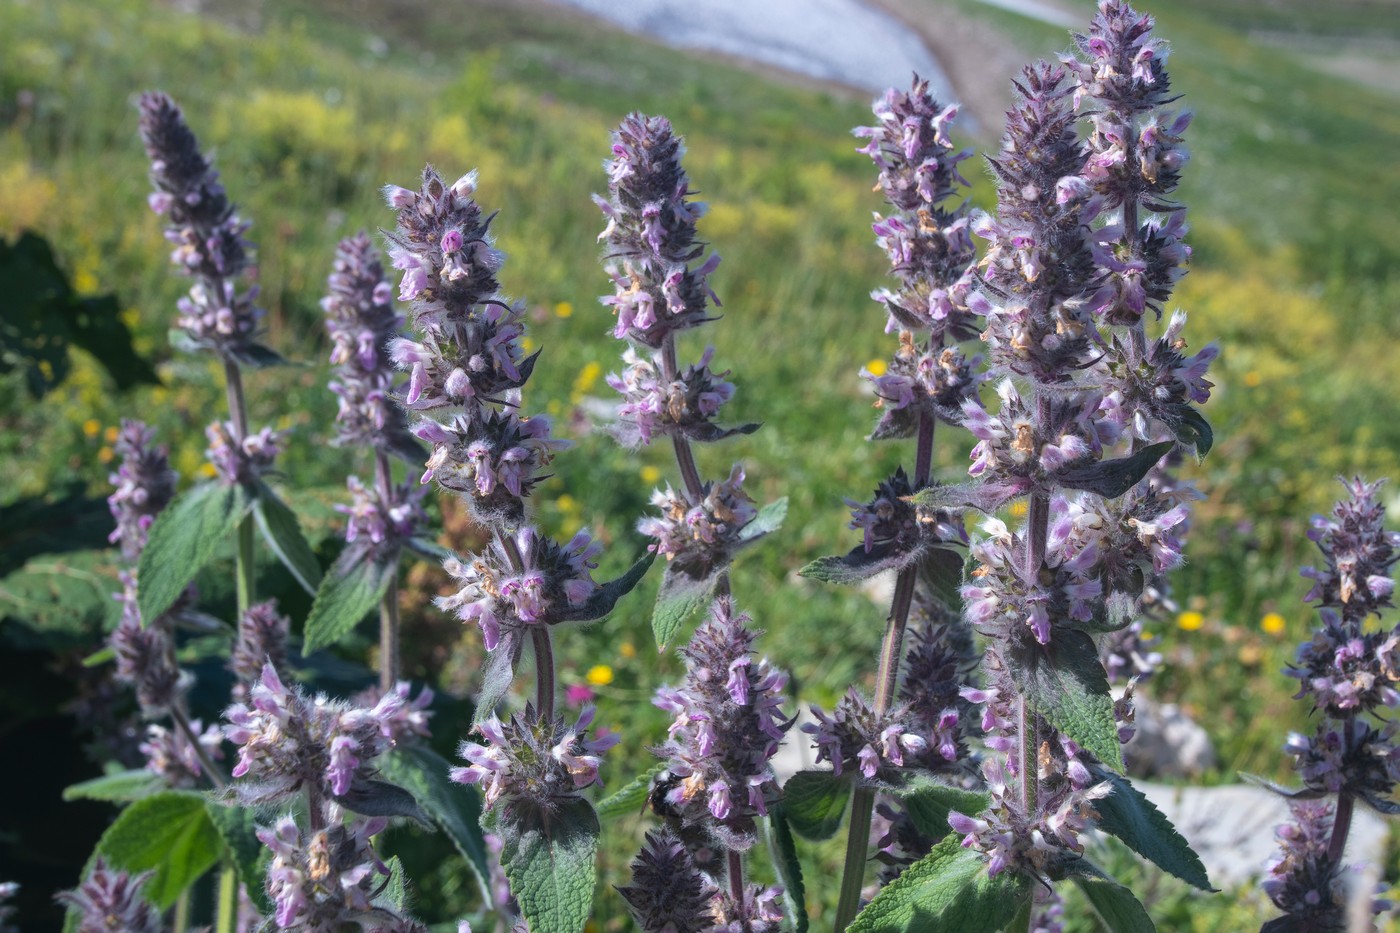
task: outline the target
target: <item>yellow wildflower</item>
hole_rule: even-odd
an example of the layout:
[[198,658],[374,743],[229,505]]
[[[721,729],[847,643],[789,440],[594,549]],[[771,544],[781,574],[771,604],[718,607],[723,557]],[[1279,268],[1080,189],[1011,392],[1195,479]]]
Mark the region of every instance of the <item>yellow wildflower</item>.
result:
[[1185,631],[1197,631],[1204,625],[1205,617],[1200,612],[1192,611],[1186,611],[1179,614],[1177,620],[1178,627]]
[[1286,621],[1283,616],[1275,612],[1271,612],[1264,615],[1260,621],[1260,625],[1263,631],[1271,635],[1279,635],[1283,633],[1285,629]]
[[658,482],[662,475],[660,469],[652,465],[644,465],[640,471],[640,476],[644,483],[653,484]]
[[635,658],[637,652],[635,646],[629,641],[624,641],[619,646],[619,652],[623,658],[629,660]]
[[872,359],[866,365],[865,369],[872,375],[878,377],[884,375],[887,371],[887,363],[882,359]]
[[84,435],[90,438],[96,437],[101,429],[101,424],[97,419],[89,418],[83,423],[82,428]]
[[595,665],[588,670],[585,676],[587,681],[594,686],[604,686],[610,684],[614,678],[614,673],[611,667],[606,665]]
[[554,312],[557,317],[564,319],[571,317],[574,310],[571,302],[565,301],[561,301],[556,304],[554,308]]

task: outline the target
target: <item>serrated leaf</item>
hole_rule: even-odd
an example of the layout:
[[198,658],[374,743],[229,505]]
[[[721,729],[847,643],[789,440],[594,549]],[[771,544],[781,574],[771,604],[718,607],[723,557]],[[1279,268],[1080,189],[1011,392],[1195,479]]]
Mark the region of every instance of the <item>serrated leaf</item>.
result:
[[589,919],[595,883],[595,857],[600,831],[597,817],[589,803],[581,798],[567,801],[550,812],[519,806],[499,811],[494,828],[502,838],[501,862],[531,933],[578,933]]
[[1174,445],[1175,441],[1165,441],[1147,447],[1127,457],[1110,460],[1094,462],[1084,466],[1070,468],[1056,475],[1056,479],[1060,485],[1069,488],[1089,491],[1110,499],[1120,496],[1137,484]]
[[0,579],[0,618],[15,623],[3,627],[4,640],[13,647],[56,651],[89,646],[100,633],[114,627],[120,618],[121,606],[112,596],[119,585],[111,571],[111,551],[80,551],[57,555],[46,555],[30,559],[17,570]]
[[1030,491],[1029,481],[987,483],[979,482],[956,484],[939,484],[927,487],[914,494],[909,500],[919,509],[930,510],[939,510],[972,508],[985,513],[992,513],[1016,497]]
[[851,780],[833,775],[831,771],[808,771],[794,773],[784,785],[782,798],[787,822],[795,833],[805,839],[815,841],[830,838],[839,828],[852,792]]
[[361,815],[376,817],[406,817],[426,827],[431,827],[432,821],[419,805],[413,794],[404,788],[390,782],[370,779],[356,778],[346,793],[332,796],[333,800],[346,809]]
[[740,529],[738,536],[740,542],[748,543],[779,529],[785,519],[788,506],[788,497],[784,496],[764,506],[752,520]]
[[655,560],[655,554],[649,552],[636,561],[623,575],[600,586],[589,599],[580,606],[571,609],[562,616],[563,621],[591,621],[603,618],[612,612],[618,600],[635,588]]
[[1013,676],[1033,708],[1057,729],[1118,773],[1124,770],[1121,747],[1113,714],[1113,702],[1106,674],[1093,641],[1086,633],[1061,626],[1054,628],[1049,645],[1041,646],[1030,642],[1006,654]]
[[768,817],[770,857],[782,886],[787,916],[792,922],[796,933],[807,933],[809,922],[805,902],[805,887],[801,865],[794,838],[785,815],[785,807],[781,803],[773,807]]
[[601,821],[640,813],[646,805],[653,779],[666,769],[666,762],[659,762],[612,794],[606,797],[597,804],[596,811]]
[[479,824],[482,805],[480,794],[475,787],[453,783],[449,776],[451,765],[429,747],[418,745],[395,748],[379,759],[380,770],[386,778],[410,791],[423,809],[449,838],[471,867],[486,903],[490,903],[488,884],[490,870],[485,842]]
[[474,723],[479,723],[493,714],[497,706],[509,690],[523,650],[523,641],[515,631],[504,632],[495,649],[489,653],[482,671],[482,681],[473,718]]
[[863,546],[857,546],[844,556],[823,556],[811,562],[799,571],[799,576],[839,585],[856,585],[887,571],[897,571],[913,563],[919,556],[918,552],[901,552],[889,544],[866,551]]
[[1093,909],[1110,933],[1156,933],[1156,927],[1146,909],[1130,890],[1105,874],[1086,860],[1080,860],[1069,864],[1067,873],[1089,902]]
[[944,607],[956,613],[960,611],[962,604],[960,589],[963,582],[966,557],[960,552],[942,548],[935,548],[930,550],[921,562],[919,568],[919,581],[925,592],[942,602]]
[[401,861],[398,856],[393,856],[386,863],[390,873],[383,892],[375,899],[381,901],[396,913],[403,914],[406,910],[408,897],[404,871]]
[[172,905],[180,894],[217,862],[223,847],[217,831],[209,817],[203,795],[182,791],[165,791],[132,803],[126,807],[99,840],[95,853],[114,867],[135,873],[154,868],[155,873],[144,889],[146,896],[162,910]]
[[361,620],[378,606],[398,571],[397,554],[391,554],[377,561],[371,549],[349,548],[342,552],[322,579],[304,628],[303,652],[307,653],[336,643],[354,629]]
[[256,836],[256,821],[252,811],[236,806],[225,805],[216,800],[206,799],[206,810],[221,842],[226,860],[232,864],[239,880],[245,887],[262,914],[271,913],[271,907],[263,884],[270,853]]
[[940,784],[930,779],[922,778],[911,782],[907,789],[897,793],[903,803],[905,811],[918,830],[929,839],[940,840],[949,834],[948,815],[953,810],[969,816],[975,816],[987,809],[990,804],[990,796],[983,792],[966,790]]
[[1121,840],[1125,845],[1163,870],[1204,891],[1213,891],[1205,869],[1198,856],[1161,811],[1126,779],[1117,775],[1100,771],[1098,777],[1109,782],[1113,787],[1112,793],[1092,803],[1098,815],[1098,827]]
[[253,510],[258,526],[266,543],[301,586],[314,597],[321,580],[320,565],[302,532],[296,515],[267,485],[259,483]]
[[69,786],[62,791],[63,801],[90,800],[125,803],[147,798],[166,787],[160,777],[145,768],[113,773]]
[[1213,429],[1201,413],[1195,409],[1187,406],[1181,416],[1180,421],[1174,433],[1178,441],[1184,445],[1193,447],[1198,462],[1205,458],[1213,446]]
[[668,564],[658,593],[652,619],[653,634],[659,650],[665,650],[687,619],[711,603],[720,576],[727,567],[718,566],[702,577],[696,577],[675,568],[674,564]]
[[172,501],[151,526],[146,547],[142,553],[138,573],[138,606],[145,623],[156,619],[170,607],[196,575],[213,557],[251,507],[251,498],[241,485],[227,486],[217,483],[208,483],[189,490]]
[[1004,927],[1031,897],[1031,882],[1027,877],[1009,870],[991,878],[980,852],[962,848],[958,839],[949,837],[880,891],[855,918],[848,928],[849,933],[905,933],[916,930],[920,933],[994,933]]

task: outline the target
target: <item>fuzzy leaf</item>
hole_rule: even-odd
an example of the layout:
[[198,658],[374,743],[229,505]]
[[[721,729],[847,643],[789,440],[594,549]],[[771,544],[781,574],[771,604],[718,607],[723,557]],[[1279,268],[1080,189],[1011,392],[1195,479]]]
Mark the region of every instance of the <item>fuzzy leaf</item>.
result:
[[263,882],[270,853],[256,836],[256,821],[253,811],[241,807],[224,805],[214,800],[206,800],[206,811],[222,845],[225,857],[234,867],[239,881],[243,883],[261,912],[267,915],[271,908]]
[[458,559],[458,555],[452,550],[426,538],[418,537],[413,537],[404,542],[406,548],[426,558],[442,563],[450,559]]
[[1031,882],[1026,876],[1007,870],[992,878],[980,853],[960,847],[960,839],[949,837],[880,891],[856,917],[848,928],[849,933],[905,933],[916,930],[922,933],[993,933],[1003,928],[1030,898]]
[[1098,815],[1098,827],[1103,831],[1115,836],[1135,852],[1154,863],[1163,870],[1204,891],[1213,891],[1205,869],[1198,856],[1162,812],[1124,777],[1100,771],[1096,777],[1110,782],[1114,790],[1109,795],[1092,803]]
[[738,540],[743,543],[748,543],[779,529],[785,519],[788,506],[788,497],[784,496],[762,507],[754,518],[739,531]]
[[151,526],[147,544],[140,558],[138,604],[144,622],[155,620],[171,606],[197,574],[213,557],[251,507],[251,497],[241,485],[228,486],[218,483],[209,483],[190,489],[168,505]]
[[42,555],[29,560],[18,569],[0,579],[0,620],[4,620],[3,639],[9,646],[55,652],[77,648],[88,649],[102,632],[115,627],[121,618],[122,606],[112,597],[117,585],[111,573],[112,552],[105,550]]
[[361,620],[378,606],[398,570],[397,553],[376,561],[371,549],[347,548],[336,560],[321,581],[304,628],[303,652],[307,653],[336,643],[354,629]]
[[944,548],[933,548],[928,551],[920,564],[920,582],[925,592],[942,602],[947,609],[959,613],[962,606],[960,588],[963,582],[966,558],[962,553]]
[[111,663],[115,660],[115,649],[108,646],[91,653],[82,659],[82,665],[86,668],[93,668],[102,666],[106,664]]
[[708,422],[702,422],[697,424],[681,427],[677,429],[680,434],[691,441],[703,443],[711,443],[738,435],[748,435],[754,433],[761,427],[761,423],[748,423],[729,428],[723,428]]
[[223,850],[223,843],[207,812],[205,798],[197,793],[182,791],[165,791],[130,804],[123,810],[99,840],[95,853],[114,867],[135,873],[155,868],[155,874],[144,889],[145,895],[159,908],[166,909],[192,884],[217,862]]
[[943,839],[949,832],[948,813],[955,810],[969,816],[975,816],[987,809],[990,804],[990,798],[986,793],[945,786],[927,777],[913,781],[906,790],[898,793],[906,812],[918,830],[932,840]]
[[577,798],[565,802],[550,812],[519,806],[502,810],[495,821],[495,829],[503,840],[501,862],[531,933],[579,933],[589,918],[595,883],[595,857],[600,831],[597,817],[588,801]]
[[402,914],[406,910],[408,897],[403,866],[398,856],[393,856],[386,863],[389,870],[389,876],[383,891],[376,900],[381,901],[396,913]]
[[432,821],[408,790],[386,781],[357,778],[344,795],[333,795],[333,799],[346,809],[363,816],[396,817],[407,817],[425,827],[432,827]]
[[380,771],[386,778],[410,791],[418,802],[464,857],[475,874],[479,889],[490,903],[487,882],[490,872],[485,843],[479,824],[482,805],[480,793],[475,787],[456,784],[449,779],[450,764],[429,747],[417,745],[397,747],[379,759]]
[[985,513],[992,513],[1013,499],[1027,491],[1029,487],[1020,483],[990,483],[974,482],[961,484],[940,484],[927,487],[914,494],[909,500],[918,508],[928,510],[972,508]]
[[773,808],[768,816],[770,857],[783,889],[787,916],[793,923],[795,933],[807,933],[809,925],[805,902],[805,887],[801,865],[794,838],[785,815],[785,806],[780,803]]
[[289,361],[274,350],[264,345],[257,343],[251,343],[244,349],[235,354],[239,362],[251,368],[257,369],[268,368],[285,365],[291,365]]
[[513,632],[505,632],[495,648],[489,654],[482,671],[482,680],[472,721],[479,723],[494,713],[496,707],[508,692],[523,650],[523,641]]
[[830,838],[839,828],[852,792],[851,782],[828,771],[809,771],[796,772],[786,783],[783,790],[783,804],[786,821],[794,832],[805,839],[816,841]]
[[652,623],[653,632],[659,651],[664,651],[688,618],[708,605],[711,601],[720,576],[726,568],[718,565],[703,577],[696,577],[675,569],[674,564],[668,564],[659,590],[653,614]]
[[1128,457],[1096,462],[1080,467],[1070,468],[1056,475],[1057,481],[1064,487],[1092,492],[1109,499],[1120,496],[1137,484],[1174,445],[1174,441],[1166,441],[1146,447]]
[[1128,888],[1120,884],[1086,860],[1080,860],[1069,864],[1068,874],[1089,902],[1109,933],[1156,933],[1156,927],[1144,906]]
[[799,572],[800,576],[840,585],[855,585],[887,571],[903,569],[918,559],[919,551],[900,552],[890,545],[876,547],[868,552],[859,545],[843,556],[826,556],[818,558],[802,568]]
[[1194,448],[1197,460],[1201,461],[1207,456],[1213,446],[1213,429],[1201,413],[1195,409],[1187,406],[1182,414],[1180,422],[1175,428],[1174,434],[1180,444]]
[[596,811],[600,819],[605,820],[641,813],[647,802],[652,782],[656,776],[666,769],[666,762],[659,762],[612,794],[600,801],[597,805]]
[[143,799],[160,791],[165,785],[159,776],[146,769],[138,769],[111,773],[66,787],[62,793],[62,800],[70,801],[83,799],[125,803]]
[[1092,639],[1087,634],[1061,626],[1054,628],[1049,645],[1040,646],[1030,641],[1016,650],[1006,652],[1013,676],[1034,708],[1056,728],[1118,773],[1124,770],[1121,748],[1113,715],[1113,702],[1105,672]]
[[295,513],[266,485],[258,483],[254,506],[254,513],[264,540],[301,586],[314,597],[321,580],[321,569],[317,558],[303,535]]
[[649,552],[636,561],[623,575],[602,585],[584,604],[569,611],[562,616],[562,621],[591,621],[603,618],[612,612],[618,600],[635,588],[652,564],[656,554]]

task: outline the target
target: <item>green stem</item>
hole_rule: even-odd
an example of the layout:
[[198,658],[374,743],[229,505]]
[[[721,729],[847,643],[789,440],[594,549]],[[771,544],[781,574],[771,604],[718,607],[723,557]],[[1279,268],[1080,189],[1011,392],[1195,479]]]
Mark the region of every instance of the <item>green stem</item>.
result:
[[240,618],[252,605],[256,600],[255,579],[255,530],[253,517],[249,515],[240,520],[237,530],[236,579],[236,589],[237,607]]
[[[398,604],[398,578],[395,572],[380,603],[380,651],[379,666],[381,693],[386,695],[394,689],[400,676],[400,632]],[[392,500],[392,475],[388,457],[382,450],[376,452],[376,477],[381,501],[386,508]]]
[[215,933],[233,933],[237,928],[239,910],[238,883],[236,872],[232,865],[226,863],[222,866],[220,874],[216,915]]
[[842,933],[851,923],[859,909],[861,891],[863,887],[871,821],[875,792],[872,788],[858,786],[852,793],[851,813],[841,885],[834,927],[835,933]]
[[[240,618],[255,601],[254,535],[253,516],[247,515],[238,524],[238,546],[236,554],[236,587],[237,607]],[[239,365],[233,359],[224,359],[227,399],[234,443],[240,448],[248,433],[248,418],[245,394]]]
[[189,926],[191,908],[190,901],[190,892],[188,888],[179,894],[175,903],[175,911],[173,921],[173,933],[185,933]]

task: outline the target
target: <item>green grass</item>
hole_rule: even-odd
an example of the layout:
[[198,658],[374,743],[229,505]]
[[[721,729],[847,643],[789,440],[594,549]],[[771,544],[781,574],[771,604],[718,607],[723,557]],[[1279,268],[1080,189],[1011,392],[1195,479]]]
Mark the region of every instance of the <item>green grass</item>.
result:
[[[907,451],[862,440],[874,418],[855,371],[889,349],[868,291],[884,283],[884,263],[868,232],[872,176],[848,132],[868,119],[863,99],[760,78],[563,15],[524,15],[498,4],[471,1],[445,17],[426,4],[368,5],[350,18],[329,1],[264,5],[253,32],[137,0],[0,4],[0,232],[31,226],[49,238],[84,290],[119,292],[144,352],[161,360],[166,387],[115,397],[88,361],[75,379],[40,405],[0,401],[0,503],[77,481],[102,491],[109,468],[105,431],[134,409],[161,427],[187,479],[200,469],[203,423],[219,408],[217,373],[203,362],[170,356],[164,334],[184,283],[169,274],[157,220],[145,209],[145,166],[135,129],[134,94],[160,86],[177,95],[253,230],[272,345],[313,365],[251,376],[254,419],[297,430],[285,467],[291,484],[335,497],[344,466],[319,446],[333,415],[317,305],[337,237],[392,222],[376,191],[384,182],[411,185],[426,160],[449,176],[480,166],[482,204],[502,211],[495,228],[509,257],[501,276],[507,292],[530,303],[533,339],[545,349],[526,406],[550,411],[578,442],[541,495],[540,519],[554,531],[591,524],[614,546],[605,570],[620,568],[641,543],[630,526],[647,502],[642,466],[674,472],[660,450],[632,458],[586,427],[585,399],[608,394],[597,375],[617,366],[594,239],[602,224],[588,194],[603,188],[608,132],[628,109],[667,113],[689,140],[688,170],[712,208],[701,229],[725,259],[715,279],[725,318],[705,333],[740,389],[730,417],[765,422],[760,433],[700,452],[702,471],[714,476],[742,457],[759,500],[792,499],[785,529],[742,559],[734,586],[805,701],[829,704],[853,681],[869,683],[884,610],[862,596],[798,581],[793,572],[813,557],[849,546],[842,496],[864,496]],[[1400,185],[1400,116],[1393,100],[1325,76],[1244,35],[1274,5],[1249,5],[1220,20],[1195,1],[1160,10],[1161,32],[1173,42],[1173,81],[1197,116],[1189,136],[1194,155],[1181,193],[1197,231],[1195,265],[1177,299],[1192,315],[1189,339],[1223,344],[1211,411],[1219,448],[1195,474],[1205,494],[1177,597],[1209,620],[1199,632],[1162,632],[1173,668],[1150,688],[1158,697],[1186,702],[1219,742],[1223,766],[1207,780],[1231,780],[1236,769],[1287,776],[1280,748],[1284,729],[1304,722],[1278,669],[1310,625],[1295,567],[1311,559],[1302,536],[1307,516],[1332,501],[1336,473],[1400,474],[1400,364],[1390,356],[1400,263]],[[616,680],[601,689],[602,724],[626,725],[630,743],[604,777],[621,785],[666,724],[646,702],[656,684],[679,676],[673,654],[655,658],[646,621],[653,582],[607,624],[560,637],[564,681],[579,681],[593,664],[612,666]],[[1063,50],[1064,32],[965,0],[954,1],[1033,57]],[[466,687],[479,654],[470,634],[450,654],[423,652],[420,671]],[[609,830],[608,869],[615,880],[641,831],[630,822]],[[947,431],[938,461],[946,478],[960,476],[968,443]],[[602,930],[621,925],[621,904],[608,889],[599,904]],[[454,631],[424,611],[411,623],[440,642]],[[1260,633],[1257,620],[1275,609],[1289,621],[1283,638]],[[425,897],[425,908],[455,905],[451,887]],[[974,170],[976,203],[990,204],[990,184]],[[829,874],[838,855],[822,849],[815,870]]]

